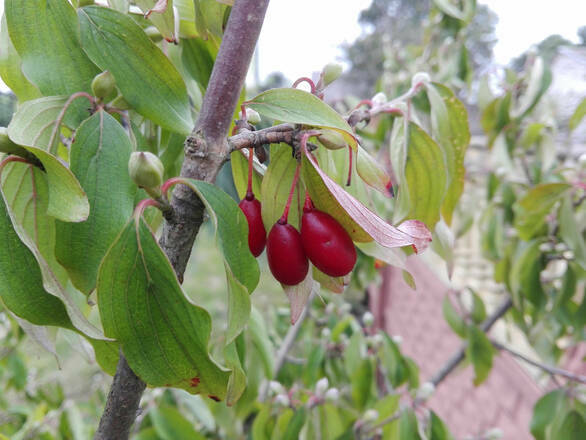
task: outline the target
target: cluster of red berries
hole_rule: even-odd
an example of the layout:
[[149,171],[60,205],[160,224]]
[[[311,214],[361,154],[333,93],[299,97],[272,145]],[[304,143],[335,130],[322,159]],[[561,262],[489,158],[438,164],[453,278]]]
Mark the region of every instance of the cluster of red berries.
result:
[[267,258],[271,272],[276,279],[283,284],[292,286],[298,284],[304,280],[309,270],[309,260],[322,272],[330,276],[339,277],[348,274],[354,267],[356,260],[356,250],[350,237],[343,227],[330,215],[316,209],[307,194],[302,214],[300,232],[287,222],[288,212],[298,175],[298,169],[282,217],[272,227],[267,237],[266,232],[262,219],[260,202],[255,198],[250,185],[245,198],[238,204],[247,219],[249,230],[248,242],[250,250],[255,257],[260,256],[266,244],[267,250]]

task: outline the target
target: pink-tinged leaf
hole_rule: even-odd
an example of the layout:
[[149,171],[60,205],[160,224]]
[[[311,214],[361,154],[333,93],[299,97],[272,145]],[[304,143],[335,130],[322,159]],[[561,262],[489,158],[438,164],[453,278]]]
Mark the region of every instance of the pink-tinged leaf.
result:
[[162,14],[166,11],[168,4],[168,0],[158,0],[156,4],[152,7],[154,8],[149,9],[145,15],[145,18],[149,18],[150,15],[154,12]]
[[387,197],[392,197],[389,188],[392,188],[390,176],[388,174],[372,156],[363,148],[359,144],[356,159],[356,170],[363,181],[367,184],[380,192]]
[[319,286],[313,281],[312,272],[310,269],[305,279],[300,283],[294,286],[290,286],[282,285],[283,288],[290,302],[291,324],[294,325],[301,315],[307,303],[313,289]]
[[333,216],[346,230],[354,241],[363,242],[374,240],[381,245],[388,248],[407,246],[413,246],[419,251],[425,250],[431,240],[431,233],[422,222],[414,220],[405,221],[398,228],[391,225],[370,210],[359,201],[347,192],[324,172],[320,168],[310,153],[305,152],[303,167],[305,184],[316,207]]

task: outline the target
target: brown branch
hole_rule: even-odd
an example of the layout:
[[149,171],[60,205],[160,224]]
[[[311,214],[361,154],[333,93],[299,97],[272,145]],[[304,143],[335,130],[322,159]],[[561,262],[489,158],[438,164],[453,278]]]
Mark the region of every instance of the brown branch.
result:
[[[432,384],[436,387],[454,370],[465,357],[465,352],[467,344],[464,344],[429,380]],[[484,332],[488,332],[493,325],[513,306],[512,300],[509,296],[505,301],[503,301],[491,315],[480,325],[480,329]]]
[[251,131],[247,129],[243,129],[237,134],[228,138],[228,147],[230,152],[246,148],[251,148],[267,144],[284,142],[291,145],[294,140],[296,132],[294,125],[290,124],[281,124],[256,131]]
[[[213,182],[229,152],[226,137],[261,29],[269,0],[238,0],[233,6],[194,130],[185,143],[185,157],[180,176]],[[177,185],[172,202],[172,214],[166,216],[160,244],[170,261],[179,280],[183,281],[183,275],[196,235],[203,220],[204,204],[184,185]],[[135,419],[138,405],[146,384],[133,374],[122,353],[95,439],[96,440],[127,439],[130,428]]]
[[533,360],[518,352],[496,341],[490,340],[495,348],[505,351],[529,364],[534,366],[548,373],[553,376],[561,376],[566,378],[572,381],[581,383],[586,384],[586,376],[581,375],[570,372],[553,366],[547,365],[537,361]]

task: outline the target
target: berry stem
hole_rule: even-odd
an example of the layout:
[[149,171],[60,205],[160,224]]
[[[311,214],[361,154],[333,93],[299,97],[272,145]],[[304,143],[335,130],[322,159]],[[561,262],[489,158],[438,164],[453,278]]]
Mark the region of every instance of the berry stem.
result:
[[252,200],[254,199],[254,195],[252,187],[253,167],[253,159],[254,157],[253,148],[249,148],[248,151],[249,152],[248,157],[248,179],[247,190],[245,198],[248,200]]
[[349,155],[349,167],[347,181],[346,186],[350,186],[351,184],[352,171],[353,159],[353,152],[351,147],[349,146],[348,145]]
[[311,93],[315,95],[316,93],[316,87],[314,83],[310,78],[306,77],[302,77],[298,79],[293,83],[292,88],[297,88],[297,87],[300,83],[305,82],[309,84],[311,89]]
[[314,206],[308,192],[306,192],[305,197],[305,199],[303,209],[304,212],[309,212],[313,210],[314,208]]
[[293,180],[288,198],[283,213],[281,217],[278,221],[279,224],[285,224],[287,223],[290,207],[295,189],[298,182],[300,171],[301,164],[302,163],[298,162]]

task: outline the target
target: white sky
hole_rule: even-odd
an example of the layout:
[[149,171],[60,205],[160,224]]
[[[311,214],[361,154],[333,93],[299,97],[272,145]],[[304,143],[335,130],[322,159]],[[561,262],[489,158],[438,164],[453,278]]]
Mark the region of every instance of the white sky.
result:
[[[274,71],[282,71],[289,80],[304,76],[310,76],[312,72],[318,71],[330,61],[340,61],[341,51],[338,46],[344,42],[351,42],[362,33],[357,21],[360,11],[368,7],[371,0],[352,0],[348,1],[334,0],[271,0],[259,42],[260,79]],[[533,44],[537,43],[549,35],[557,33],[574,42],[578,39],[576,33],[579,26],[586,25],[586,0],[479,0],[488,6],[500,17],[496,29],[496,35],[499,41],[495,47],[495,61],[499,64],[507,64],[510,59],[521,54]]]
[[[259,42],[259,75],[261,80],[274,71],[280,71],[291,80],[303,76],[311,76],[312,72],[317,72],[330,61],[339,61],[342,53],[338,46],[345,42],[351,42],[362,33],[357,21],[360,11],[368,7],[372,0],[271,0]],[[549,35],[557,33],[572,41],[577,41],[576,32],[579,26],[586,25],[586,0],[479,0],[488,5],[499,17],[496,34],[499,41],[495,48],[495,59],[498,64],[505,64],[511,59]],[[0,0],[0,14],[4,8],[4,1]],[[6,88],[0,81],[0,89]]]

